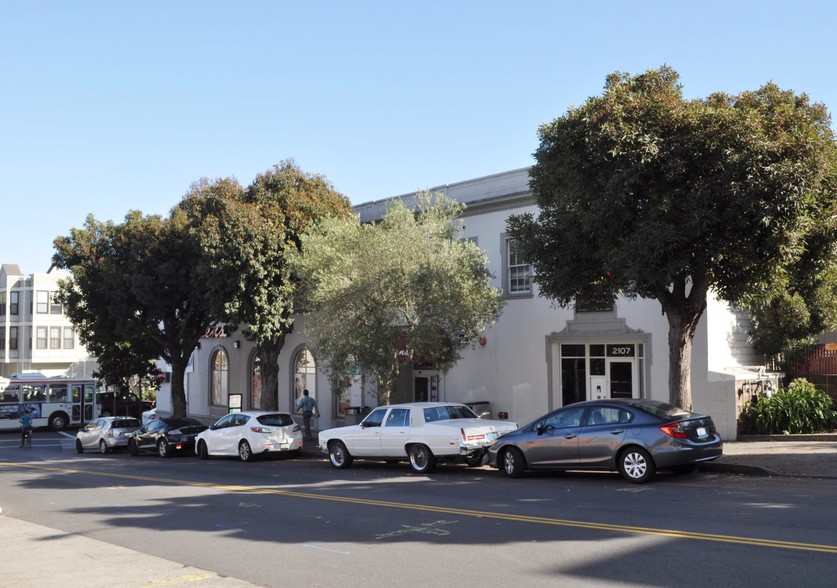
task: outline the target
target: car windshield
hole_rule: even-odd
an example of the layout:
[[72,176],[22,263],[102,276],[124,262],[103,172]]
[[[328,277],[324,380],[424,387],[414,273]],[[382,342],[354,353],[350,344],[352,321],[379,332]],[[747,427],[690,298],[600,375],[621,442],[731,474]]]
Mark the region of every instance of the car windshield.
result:
[[423,410],[425,422],[432,422],[444,420],[463,419],[473,419],[477,418],[476,414],[469,408],[463,405],[445,405],[441,406],[428,407]]
[[670,404],[658,401],[644,400],[646,401],[632,402],[630,405],[663,419],[674,419],[687,417],[693,414],[684,409]]
[[127,428],[139,428],[141,423],[136,419],[131,418],[129,419],[119,419],[113,421],[111,427],[116,429]]
[[287,426],[293,424],[293,418],[288,414],[276,413],[274,414],[268,414],[257,417],[259,423],[266,426]]

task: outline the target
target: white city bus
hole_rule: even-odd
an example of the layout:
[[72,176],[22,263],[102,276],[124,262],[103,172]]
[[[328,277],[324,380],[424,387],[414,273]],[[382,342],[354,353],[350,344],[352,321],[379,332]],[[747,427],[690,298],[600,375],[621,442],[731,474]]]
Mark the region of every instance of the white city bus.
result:
[[97,399],[98,385],[97,380],[89,378],[47,377],[41,374],[16,374],[9,378],[0,377],[0,430],[19,429],[19,418],[25,408],[33,415],[32,423],[33,427],[48,427],[54,430],[63,430],[69,425],[82,425],[97,417]]

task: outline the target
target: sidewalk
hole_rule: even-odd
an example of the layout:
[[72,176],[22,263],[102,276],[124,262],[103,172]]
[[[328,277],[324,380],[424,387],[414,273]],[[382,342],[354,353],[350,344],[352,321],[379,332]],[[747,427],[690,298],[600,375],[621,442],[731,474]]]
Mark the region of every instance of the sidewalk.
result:
[[[72,569],[81,574],[82,584],[90,588],[161,586],[180,588],[189,586],[203,588],[239,588],[256,586],[248,582],[234,578],[220,576],[216,573],[188,566],[80,535],[72,534],[6,516],[0,511],[0,531],[4,539],[3,586],[37,586],[41,588],[63,588],[74,583],[68,575]],[[48,558],[36,555],[48,553]]]
[[[738,441],[725,443],[722,457],[715,461],[702,465],[701,470],[747,475],[780,476],[837,479],[837,440],[827,440],[818,441],[802,440],[793,436],[775,436],[771,441]],[[823,437],[829,439],[834,437]]]

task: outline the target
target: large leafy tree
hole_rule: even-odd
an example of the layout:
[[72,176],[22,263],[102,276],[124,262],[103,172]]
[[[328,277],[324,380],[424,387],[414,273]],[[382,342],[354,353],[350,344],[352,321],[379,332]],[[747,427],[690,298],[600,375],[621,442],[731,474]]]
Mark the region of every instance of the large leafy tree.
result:
[[278,357],[293,326],[294,301],[298,282],[288,263],[288,255],[299,250],[301,233],[318,219],[330,216],[348,216],[352,208],[348,199],[336,191],[325,177],[301,171],[293,161],[288,160],[257,176],[247,189],[213,190],[211,184],[204,182],[180,204],[202,227],[201,243],[205,252],[215,260],[215,267],[224,276],[234,276],[235,294],[225,307],[226,321],[240,326],[245,336],[255,342],[260,361],[264,394],[262,408],[272,410],[278,409]]
[[[72,229],[70,235],[56,239],[53,263],[69,270],[73,275],[60,286],[67,313],[94,348],[109,350],[114,344],[128,344],[141,356],[150,353],[152,358],[161,357],[172,366],[171,395],[173,414],[180,417],[186,414],[184,375],[190,357],[207,328],[223,317],[228,302],[236,292],[234,273],[224,274],[215,257],[202,248],[203,218],[193,214],[185,207],[177,206],[166,219],[157,215],[144,216],[138,211],[129,212],[122,224],[102,223],[89,215],[83,229]],[[212,183],[205,182],[194,185],[192,196],[210,191],[226,193],[240,189],[234,180],[223,179]]]
[[83,257],[91,262],[84,265],[76,265],[72,285],[67,282],[62,283],[58,295],[68,317],[77,327],[79,338],[89,352],[97,358],[98,368],[94,374],[110,385],[115,385],[126,391],[133,378],[151,376],[156,370],[156,353],[147,339],[138,334],[121,334],[114,331],[108,313],[98,312],[113,299],[112,280],[109,273],[112,260],[109,249],[104,245],[115,235],[116,227],[111,223],[99,223],[92,217],[88,217],[85,230],[73,230],[71,236],[61,239],[59,253],[62,263],[72,258],[77,261]]
[[419,196],[419,211],[409,210],[400,200],[391,202],[383,219],[377,224],[361,224],[357,217],[326,219],[302,237],[302,255],[297,257],[296,270],[305,284],[306,330],[318,355],[326,361],[333,380],[339,381],[353,368],[359,368],[376,379],[381,403],[388,403],[402,369],[407,362],[422,361],[447,371],[458,359],[462,348],[480,337],[497,318],[502,307],[501,291],[489,286],[486,256],[473,242],[456,238],[457,218],[464,206],[438,194],[433,201],[429,193]]
[[765,300],[744,301],[753,324],[751,335],[755,350],[768,357],[786,356],[813,343],[815,335],[837,329],[837,227],[833,216],[814,228],[806,240],[805,247],[799,261],[790,268],[788,286]]
[[769,82],[758,90],[731,96],[717,92],[704,99],[685,100],[677,72],[666,66],[637,75],[615,73],[607,77],[604,92],[538,129],[540,142],[529,182],[541,213],[512,216],[507,224],[523,255],[532,261],[542,294],[562,305],[603,295],[610,298],[617,294],[658,299],[669,324],[669,400],[690,409],[692,403],[690,380],[692,341],[710,289],[729,302],[768,298],[788,284],[789,270],[801,256],[812,228],[827,218],[834,199],[835,143],[826,107]]

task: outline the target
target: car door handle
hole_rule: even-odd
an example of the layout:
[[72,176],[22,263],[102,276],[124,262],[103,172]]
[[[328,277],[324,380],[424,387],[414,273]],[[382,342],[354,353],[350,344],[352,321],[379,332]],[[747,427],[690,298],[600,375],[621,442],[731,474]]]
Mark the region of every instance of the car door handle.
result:
[[611,434],[615,435],[624,433],[626,431],[623,429],[613,429],[612,431],[611,429]]
[[572,433],[568,433],[564,435],[565,440],[566,439],[572,439],[578,436],[577,435],[577,434]]

